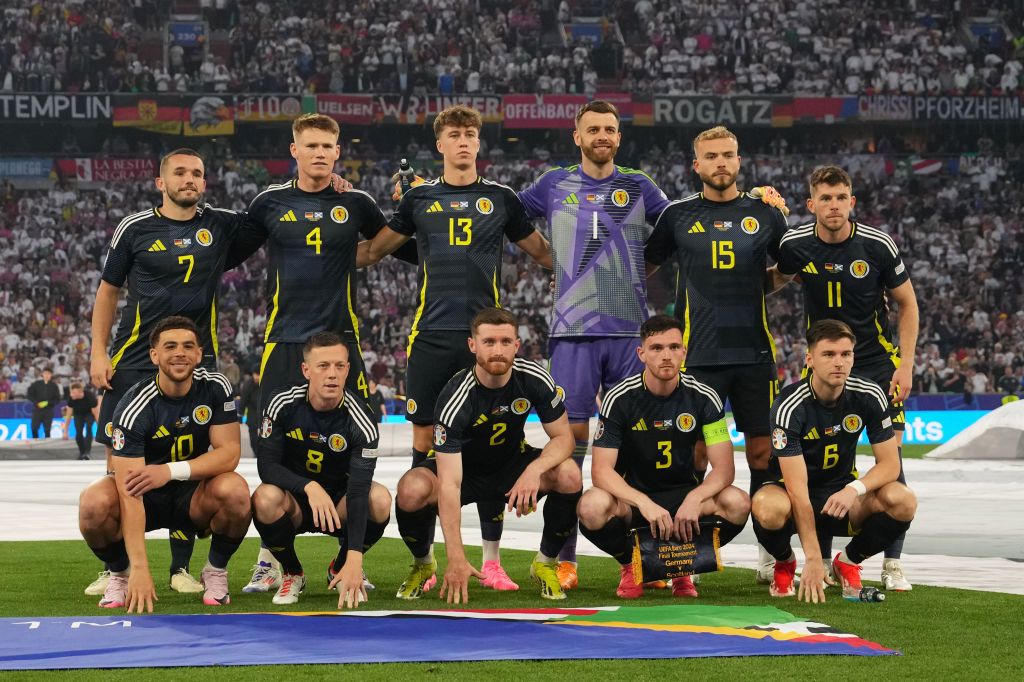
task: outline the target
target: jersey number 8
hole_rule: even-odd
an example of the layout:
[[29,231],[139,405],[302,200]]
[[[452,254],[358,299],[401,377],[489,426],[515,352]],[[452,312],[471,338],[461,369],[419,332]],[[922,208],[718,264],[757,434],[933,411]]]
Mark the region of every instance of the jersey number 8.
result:
[[306,469],[312,473],[318,474],[321,473],[324,453],[322,452],[310,449],[307,454]]

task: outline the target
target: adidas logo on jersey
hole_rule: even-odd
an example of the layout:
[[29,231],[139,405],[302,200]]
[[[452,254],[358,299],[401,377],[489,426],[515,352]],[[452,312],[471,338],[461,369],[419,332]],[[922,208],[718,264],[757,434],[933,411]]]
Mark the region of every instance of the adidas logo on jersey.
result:
[[818,431],[816,427],[811,429],[811,431],[807,433],[804,437],[805,440],[811,440],[820,438]]
[[296,428],[286,433],[286,436],[296,440],[302,441],[304,438],[300,428]]
[[486,415],[481,414],[474,424],[473,427],[478,426],[488,421],[488,419]]
[[279,218],[279,222],[297,222],[298,220],[293,210],[289,210]]
[[642,418],[630,429],[636,431],[647,431],[648,427],[644,419]]
[[157,239],[148,249],[149,252],[156,252],[165,251],[166,249],[165,245],[163,244],[161,240]]
[[803,268],[802,272],[815,275],[819,274],[817,269],[813,263],[814,262],[810,262]]
[[704,233],[705,229],[701,222],[697,221],[688,231],[689,234]]
[[157,439],[165,437],[170,435],[169,430],[164,426],[162,424],[152,437],[152,439]]
[[572,193],[566,197],[562,202],[563,205],[579,205],[579,200],[575,193]]
[[444,209],[439,201],[435,201],[427,208],[426,213],[432,213],[443,212]]

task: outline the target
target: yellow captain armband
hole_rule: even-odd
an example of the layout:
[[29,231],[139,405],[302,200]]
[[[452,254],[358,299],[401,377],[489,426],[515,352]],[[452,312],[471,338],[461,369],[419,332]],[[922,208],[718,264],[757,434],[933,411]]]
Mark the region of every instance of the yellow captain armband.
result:
[[704,439],[707,446],[713,445],[730,440],[730,437],[726,420],[727,419],[723,418],[713,423],[704,425],[702,428]]

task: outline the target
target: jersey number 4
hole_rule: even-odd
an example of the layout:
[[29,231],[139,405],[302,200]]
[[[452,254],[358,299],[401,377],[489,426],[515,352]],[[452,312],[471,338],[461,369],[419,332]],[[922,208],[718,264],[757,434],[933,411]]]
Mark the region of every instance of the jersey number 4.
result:
[[320,255],[322,242],[321,237],[321,228],[318,226],[312,229],[306,236],[306,244],[315,248],[315,254]]

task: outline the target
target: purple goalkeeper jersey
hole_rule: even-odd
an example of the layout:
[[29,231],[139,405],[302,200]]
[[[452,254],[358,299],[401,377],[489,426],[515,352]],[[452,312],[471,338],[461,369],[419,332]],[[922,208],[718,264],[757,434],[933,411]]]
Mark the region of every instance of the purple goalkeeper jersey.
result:
[[617,166],[609,177],[599,180],[586,176],[579,165],[549,170],[519,195],[530,218],[545,217],[549,226],[555,273],[555,300],[550,327],[550,337],[638,337],[640,325],[648,318],[644,247],[650,228],[670,201],[650,177],[641,171]]

